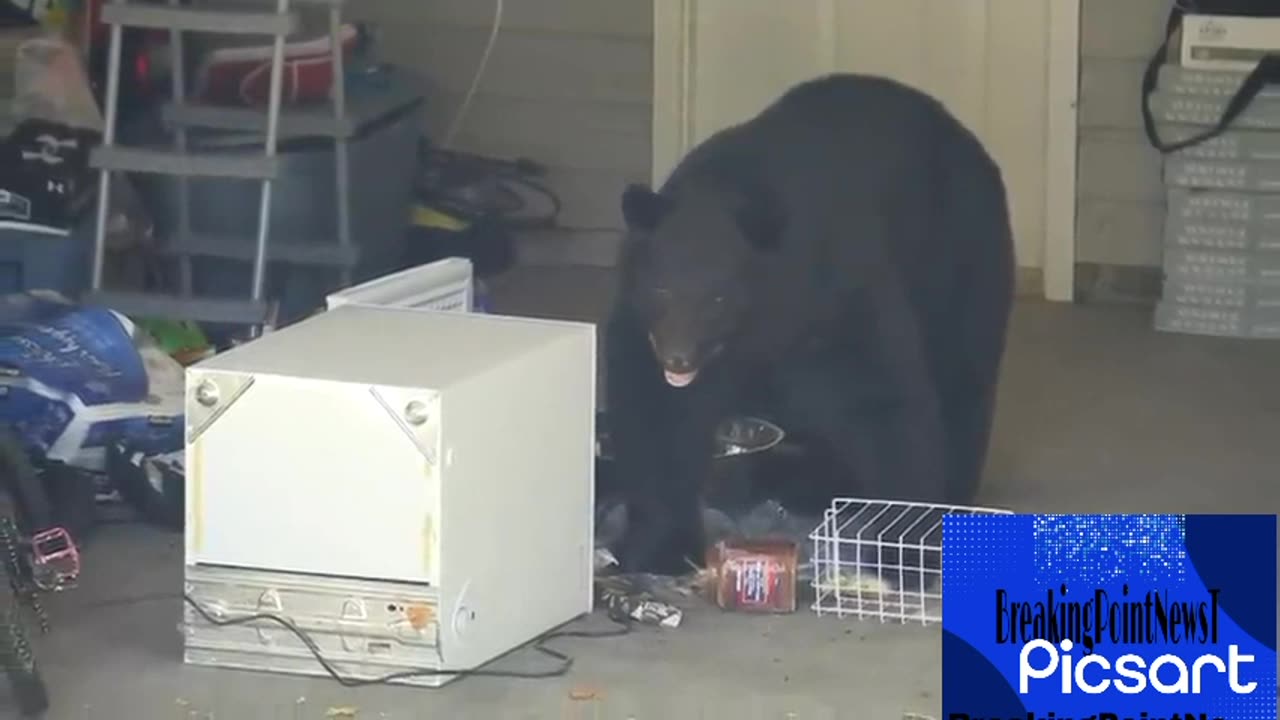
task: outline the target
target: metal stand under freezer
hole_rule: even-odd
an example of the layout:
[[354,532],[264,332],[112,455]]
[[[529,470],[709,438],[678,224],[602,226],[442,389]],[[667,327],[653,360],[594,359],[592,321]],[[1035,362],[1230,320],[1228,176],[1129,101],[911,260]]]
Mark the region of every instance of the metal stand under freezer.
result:
[[[594,325],[419,309],[347,306],[328,311],[200,363],[187,371],[186,592],[219,620],[266,612],[284,616],[303,629],[344,676],[370,678],[414,668],[472,669],[592,609],[596,339]],[[274,623],[216,627],[187,606],[184,624],[187,663],[319,675],[326,673],[296,636]],[[455,676],[428,675],[399,682],[437,687]]]

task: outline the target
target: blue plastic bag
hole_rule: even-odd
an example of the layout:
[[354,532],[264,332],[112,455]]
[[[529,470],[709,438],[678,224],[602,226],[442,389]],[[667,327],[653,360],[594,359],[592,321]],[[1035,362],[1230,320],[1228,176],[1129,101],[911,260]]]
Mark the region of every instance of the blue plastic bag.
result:
[[157,453],[173,451],[183,446],[181,367],[162,353],[135,338],[135,328],[127,318],[106,308],[75,305],[53,294],[33,293],[0,296],[0,422],[12,427],[33,457],[59,461],[93,470],[101,470],[106,444],[116,437],[128,436],[139,449]]

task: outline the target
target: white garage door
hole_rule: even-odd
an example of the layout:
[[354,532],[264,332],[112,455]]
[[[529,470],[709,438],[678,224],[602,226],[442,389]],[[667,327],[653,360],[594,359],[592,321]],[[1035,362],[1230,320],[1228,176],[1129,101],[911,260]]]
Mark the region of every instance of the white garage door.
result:
[[[1002,167],[1009,191],[1020,267],[1045,267],[1046,228],[1074,221],[1074,75],[1070,75],[1070,96],[1051,89],[1055,33],[1068,32],[1069,53],[1076,54],[1074,28],[1061,28],[1078,8],[1073,0],[725,0],[655,0],[655,108],[654,179],[660,183],[687,148],[725,126],[751,116],[792,84],[831,71],[853,71],[891,76],[933,94],[982,137]],[[1070,104],[1070,128],[1058,129],[1064,115],[1053,110],[1055,100]],[[1054,207],[1055,193],[1069,194],[1071,206]],[[1073,227],[1058,227],[1057,237],[1073,237]],[[1069,192],[1054,188],[1067,181]],[[1053,132],[1058,146],[1047,142]]]

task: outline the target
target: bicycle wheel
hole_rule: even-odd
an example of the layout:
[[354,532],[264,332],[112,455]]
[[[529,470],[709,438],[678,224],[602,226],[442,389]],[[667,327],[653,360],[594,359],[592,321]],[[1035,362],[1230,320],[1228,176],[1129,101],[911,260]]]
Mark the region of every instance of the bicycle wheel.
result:
[[32,534],[50,527],[53,522],[51,503],[31,461],[17,436],[6,426],[0,426],[0,491],[7,491],[11,494],[16,511],[18,524],[25,533]]
[[16,609],[16,601],[9,601],[12,605],[0,624],[0,660],[3,664],[5,673],[12,689],[12,693],[21,717],[35,717],[44,713],[49,707],[48,693]]

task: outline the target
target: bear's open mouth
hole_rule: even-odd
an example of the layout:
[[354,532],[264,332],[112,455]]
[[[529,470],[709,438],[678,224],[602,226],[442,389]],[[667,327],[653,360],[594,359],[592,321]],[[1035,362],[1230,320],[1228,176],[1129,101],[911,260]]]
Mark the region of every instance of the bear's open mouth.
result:
[[684,373],[678,373],[664,369],[664,376],[669,385],[676,387],[684,387],[690,384],[695,378],[697,374],[697,370]]

